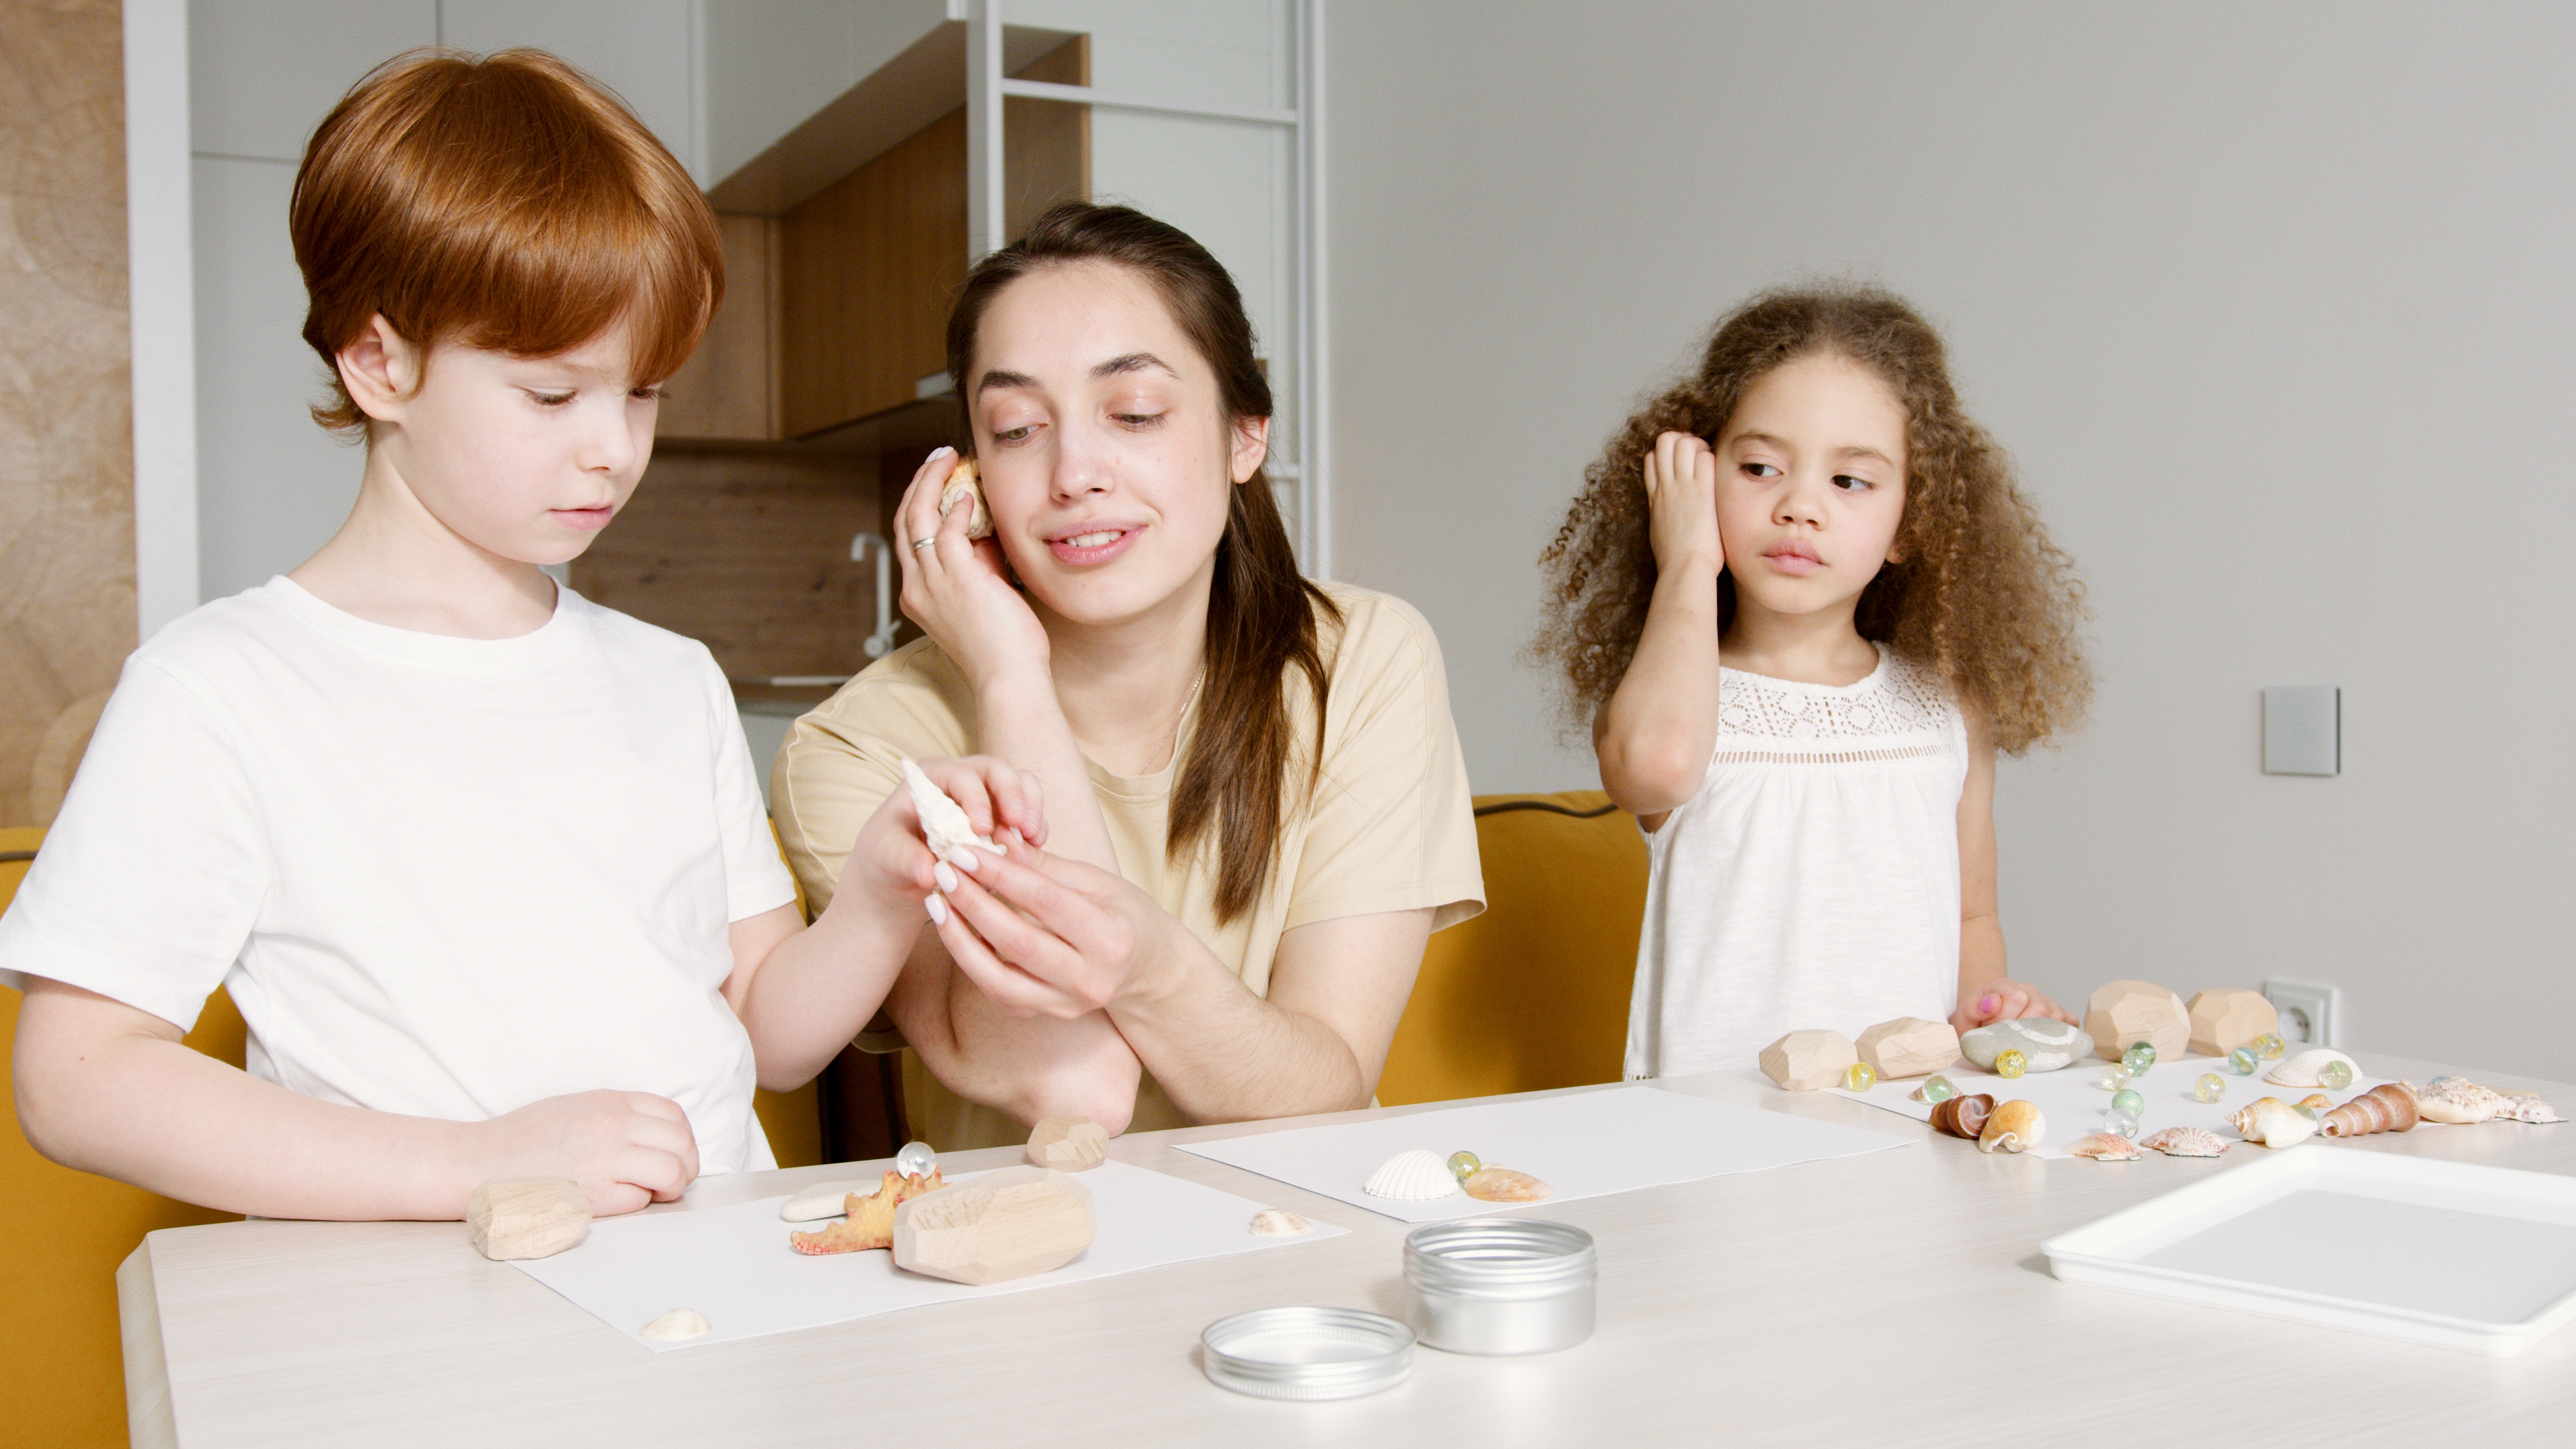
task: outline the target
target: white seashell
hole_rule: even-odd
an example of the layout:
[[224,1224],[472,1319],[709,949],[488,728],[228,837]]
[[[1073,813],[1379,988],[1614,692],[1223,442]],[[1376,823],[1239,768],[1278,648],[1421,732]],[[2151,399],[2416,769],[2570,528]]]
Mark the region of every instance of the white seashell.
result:
[[2502,1094],[2458,1077],[2453,1077],[2429,1086],[2414,1089],[2420,1117],[2426,1121],[2456,1125],[2485,1122],[2503,1114],[2510,1100]]
[[2175,1127],[2164,1129],[2145,1138],[2140,1145],[2170,1156],[2185,1157],[2218,1157],[2226,1150],[2229,1144],[2212,1132],[2197,1127]]
[[2319,1072],[2328,1062],[2341,1061],[2352,1071],[2352,1082],[2347,1085],[2357,1084],[2362,1076],[2359,1066],[2352,1058],[2338,1051],[2320,1048],[2302,1052],[2281,1062],[2268,1073],[2265,1079],[2273,1084],[2296,1087],[2319,1087],[2325,1085]]
[[689,1308],[678,1308],[658,1317],[643,1327],[641,1335],[654,1340],[683,1340],[701,1336],[711,1331],[711,1326],[705,1318]]
[[780,1217],[785,1222],[809,1222],[844,1216],[846,1195],[855,1193],[865,1196],[878,1190],[877,1182],[849,1180],[821,1183],[802,1189],[781,1206]]
[[2319,1124],[2278,1099],[2266,1097],[2232,1115],[2229,1119],[2245,1140],[2276,1149],[2297,1145],[2317,1132]]
[[1303,1234],[1311,1230],[1311,1224],[1296,1213],[1277,1209],[1267,1209],[1256,1215],[1251,1223],[1249,1231],[1256,1235],[1271,1236],[1289,1236]]
[[959,805],[924,774],[915,762],[906,757],[899,764],[930,850],[942,860],[953,860],[976,846],[999,853],[991,839],[975,835],[969,817]]
[[2545,1101],[2533,1094],[2508,1094],[2496,1115],[2497,1119],[2537,1124],[2558,1123],[2566,1120],[2557,1114]]
[[1367,1180],[1363,1190],[1369,1195],[1397,1200],[1426,1201],[1453,1195],[1460,1190],[1458,1180],[1438,1154],[1425,1149],[1414,1149],[1397,1155],[1378,1168]]

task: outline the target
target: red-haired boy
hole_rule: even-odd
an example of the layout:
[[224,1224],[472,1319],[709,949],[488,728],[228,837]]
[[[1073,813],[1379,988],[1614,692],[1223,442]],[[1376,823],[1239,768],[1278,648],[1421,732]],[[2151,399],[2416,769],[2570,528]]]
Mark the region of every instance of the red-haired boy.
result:
[[[305,331],[334,379],[316,420],[366,439],[360,497],[338,535],[294,572],[177,620],[132,655],[53,831],[0,930],[0,977],[26,991],[15,1055],[16,1102],[29,1139],[55,1160],[205,1205],[283,1218],[452,1218],[490,1177],[573,1177],[603,1213],[676,1197],[697,1173],[770,1167],[752,1089],[801,1084],[842,1044],[818,1027],[881,1000],[904,947],[867,939],[919,921],[934,865],[900,796],[863,829],[833,909],[806,928],[772,841],[728,685],[704,647],[560,591],[540,568],[578,555],[630,495],[649,457],[660,383],[693,349],[723,286],[714,218],[683,170],[616,100],[551,56],[519,50],[480,59],[433,51],[399,59],[360,82],[314,133],[297,182],[290,225],[311,300]],[[190,1051],[179,1039],[218,982],[228,986],[253,1034],[247,1074]],[[949,763],[934,771],[986,829],[1024,818],[1008,769]]]

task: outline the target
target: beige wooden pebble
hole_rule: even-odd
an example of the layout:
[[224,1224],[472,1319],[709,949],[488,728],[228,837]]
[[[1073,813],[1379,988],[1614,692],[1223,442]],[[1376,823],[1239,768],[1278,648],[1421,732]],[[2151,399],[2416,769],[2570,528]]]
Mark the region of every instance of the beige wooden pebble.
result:
[[577,1183],[562,1178],[509,1181],[495,1180],[478,1187],[470,1200],[467,1221],[470,1242],[481,1255],[494,1260],[546,1258],[581,1241],[592,1218],[591,1210]]
[[1853,1041],[1837,1032],[1822,1030],[1804,1030],[1789,1032],[1764,1049],[1759,1058],[1760,1069],[1778,1085],[1786,1090],[1811,1091],[1843,1083],[1848,1068],[1859,1060]]
[[1879,1080],[1893,1080],[1924,1075],[1949,1068],[1960,1059],[1959,1035],[1949,1023],[1920,1018],[1904,1017],[1874,1025],[1857,1038],[1856,1049],[1859,1059],[1869,1064]]
[[2240,987],[2199,991],[2187,1004],[2191,1052],[2222,1057],[2240,1047],[2249,1046],[2262,1035],[2278,1032],[2278,1010],[2258,991]]
[[1053,1117],[1040,1120],[1025,1145],[1028,1161],[1038,1167],[1070,1172],[1086,1171],[1104,1161],[1108,1137],[1104,1130],[1087,1117]]
[[1047,1271],[1070,1261],[1092,1242],[1095,1225],[1091,1192],[1068,1173],[1032,1167],[1006,1168],[905,1202],[895,1212],[892,1252],[897,1267],[970,1285],[984,1285]]
[[2172,991],[2142,980],[2119,980],[2099,988],[2090,999],[2083,1024],[2100,1057],[2117,1062],[2129,1045],[2142,1040],[2151,1043],[2160,1062],[2174,1062],[2187,1054],[2193,1028],[2183,1001]]

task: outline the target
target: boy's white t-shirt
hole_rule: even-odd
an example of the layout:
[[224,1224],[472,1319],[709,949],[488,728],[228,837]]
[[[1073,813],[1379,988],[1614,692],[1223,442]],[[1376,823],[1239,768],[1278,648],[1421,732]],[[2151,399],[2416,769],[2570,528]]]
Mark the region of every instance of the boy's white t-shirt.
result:
[[560,592],[549,622],[517,639],[473,640],[406,631],[355,618],[281,577],[178,619],[129,658],[58,818],[0,928],[0,982],[37,974],[104,994],[186,1028],[220,982],[249,1025],[249,1071],[307,1096],[385,1112],[479,1121],[555,1095],[610,1088],[665,1095],[686,1110],[706,1172],[764,1169],[775,1164],[753,1111],[754,1051],[719,989],[731,970],[728,924],[793,901],[793,885],[776,851],[728,684],[703,645]]

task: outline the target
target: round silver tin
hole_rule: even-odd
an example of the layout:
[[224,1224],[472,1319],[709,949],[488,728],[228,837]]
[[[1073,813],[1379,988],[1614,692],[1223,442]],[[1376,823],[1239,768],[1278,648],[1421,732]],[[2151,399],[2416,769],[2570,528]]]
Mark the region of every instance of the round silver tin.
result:
[[1409,1375],[1415,1338],[1413,1330],[1395,1319],[1359,1310],[1319,1307],[1292,1307],[1239,1313],[1216,1321],[1203,1331],[1204,1371],[1210,1381],[1235,1392],[1273,1399],[1314,1401],[1357,1397],[1379,1392],[1403,1381]]
[[1550,1352],[1578,1345],[1590,1336],[1595,1326],[1596,1254],[1591,1235],[1567,1224],[1518,1218],[1486,1218],[1424,1225],[1408,1234],[1403,1255],[1409,1315],[1424,1345],[1452,1352],[1486,1355],[1514,1355]]

